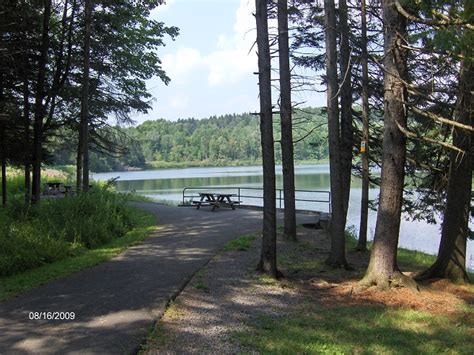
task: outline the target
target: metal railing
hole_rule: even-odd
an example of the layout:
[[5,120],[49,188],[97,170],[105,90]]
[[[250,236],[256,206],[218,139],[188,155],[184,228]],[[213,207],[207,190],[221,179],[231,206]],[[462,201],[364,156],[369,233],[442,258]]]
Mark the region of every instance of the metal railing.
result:
[[[192,201],[200,198],[199,192],[206,191],[206,192],[223,193],[235,193],[238,201],[240,201],[241,205],[254,206],[262,206],[258,204],[251,204],[252,200],[263,200],[263,188],[252,187],[220,186],[202,186],[198,187],[187,187],[183,189],[182,196],[182,204],[185,205],[192,204]],[[318,190],[295,190],[295,205],[297,202],[327,204],[328,213],[331,213],[331,195],[330,191]],[[281,209],[284,207],[284,194],[283,189],[276,189],[276,197],[277,207]],[[252,194],[252,192],[261,192],[258,194]],[[315,196],[315,198],[310,198],[310,196]]]

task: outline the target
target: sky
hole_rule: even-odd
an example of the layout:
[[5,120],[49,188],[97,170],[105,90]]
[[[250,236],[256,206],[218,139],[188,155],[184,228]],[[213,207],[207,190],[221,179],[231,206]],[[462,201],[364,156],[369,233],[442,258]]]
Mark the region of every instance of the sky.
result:
[[[162,61],[163,68],[172,80],[167,86],[156,78],[147,82],[147,86],[154,97],[153,108],[147,115],[139,115],[133,118],[139,123],[148,120],[163,118],[169,120],[192,117],[198,119],[216,115],[231,113],[258,112],[258,77],[252,73],[257,71],[256,47],[252,47],[255,41],[254,0],[167,0],[166,4],[153,10],[151,17],[168,25],[177,26],[180,30],[179,36],[173,41],[169,38],[165,40],[166,46],[159,49],[158,54]],[[324,105],[324,97],[313,93],[298,94],[296,101],[305,101],[308,105],[319,106]]]

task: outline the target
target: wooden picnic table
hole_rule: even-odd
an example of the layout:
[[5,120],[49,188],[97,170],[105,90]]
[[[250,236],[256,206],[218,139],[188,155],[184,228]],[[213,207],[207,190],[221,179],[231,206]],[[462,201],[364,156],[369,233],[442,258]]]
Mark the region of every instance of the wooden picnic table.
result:
[[237,196],[236,194],[228,193],[201,192],[199,193],[200,199],[199,201],[192,201],[197,207],[198,210],[202,206],[212,206],[212,211],[215,211],[216,208],[220,208],[221,206],[228,207],[232,208],[234,211],[236,205],[240,204],[240,201],[233,200],[232,198]]
[[44,184],[45,188],[44,193],[46,195],[54,195],[64,193],[64,184],[60,182],[48,182]]

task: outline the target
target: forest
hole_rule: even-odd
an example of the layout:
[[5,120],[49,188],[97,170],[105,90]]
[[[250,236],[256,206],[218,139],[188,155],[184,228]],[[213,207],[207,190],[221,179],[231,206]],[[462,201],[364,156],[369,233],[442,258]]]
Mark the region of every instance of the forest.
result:
[[[119,171],[133,169],[150,169],[156,167],[248,165],[261,165],[261,153],[258,116],[248,114],[232,114],[201,119],[181,119],[175,122],[163,119],[145,122],[136,126],[119,129],[126,142],[126,149],[118,154],[104,154],[100,151],[91,150],[90,159],[90,170],[96,172]],[[328,159],[327,142],[326,117],[323,109],[307,108],[296,111],[295,119],[295,161],[319,162]],[[51,146],[49,164],[54,166],[69,165],[74,165],[75,152],[68,141],[58,139],[55,144]],[[275,153],[276,160],[281,162],[281,151],[277,145]],[[277,140],[280,133],[277,125],[274,133]]]

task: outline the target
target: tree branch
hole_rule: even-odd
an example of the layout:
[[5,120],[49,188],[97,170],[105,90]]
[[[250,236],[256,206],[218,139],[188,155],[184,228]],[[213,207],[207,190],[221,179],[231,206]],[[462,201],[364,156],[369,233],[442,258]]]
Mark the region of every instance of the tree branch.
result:
[[424,137],[412,132],[400,125],[398,121],[396,121],[397,126],[399,129],[406,137],[431,143],[435,144],[440,145],[448,149],[453,150],[459,153],[463,154],[467,153],[455,146],[445,142],[441,142],[434,139],[428,137]]
[[[472,30],[474,30],[474,25],[466,21],[459,19],[451,19],[443,15],[444,20],[423,19],[416,16],[412,15],[405,10],[402,6],[399,1],[396,1],[395,4],[397,11],[402,15],[408,19],[414,22],[423,24],[431,26],[462,26]],[[440,15],[442,14],[437,14]]]

